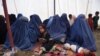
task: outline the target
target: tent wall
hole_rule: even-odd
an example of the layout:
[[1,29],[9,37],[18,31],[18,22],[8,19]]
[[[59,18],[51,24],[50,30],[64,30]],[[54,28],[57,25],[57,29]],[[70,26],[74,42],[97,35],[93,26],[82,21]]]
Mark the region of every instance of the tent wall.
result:
[[[12,13],[17,14],[18,13],[22,13],[26,16],[29,17],[29,15],[34,14],[38,14],[42,19],[43,20],[47,18],[48,18],[48,17],[53,15],[53,10],[54,12],[53,7],[53,0],[7,0],[7,2],[9,14]],[[76,16],[81,13],[88,15],[86,14],[90,13],[93,13],[94,15],[95,11],[100,11],[100,5],[99,7],[100,3],[100,0],[89,0],[89,4],[88,4],[88,0],[56,0],[56,14],[62,15],[60,14],[64,13],[71,14],[69,13],[76,15]],[[2,2],[1,1],[3,0],[0,0],[0,14],[3,14],[4,15],[2,6]],[[99,23],[100,25],[100,21],[99,19]],[[88,5],[88,7],[86,6]]]

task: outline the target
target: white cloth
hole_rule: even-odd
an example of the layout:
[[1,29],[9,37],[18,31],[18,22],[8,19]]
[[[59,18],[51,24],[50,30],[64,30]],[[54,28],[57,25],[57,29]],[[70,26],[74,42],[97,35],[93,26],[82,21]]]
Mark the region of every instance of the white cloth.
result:
[[75,52],[77,51],[77,46],[75,45],[71,45],[71,49]]
[[79,53],[85,48],[81,47],[78,49],[78,53]]
[[64,44],[64,48],[69,49],[71,48],[71,45],[69,43],[65,43],[67,44]]
[[70,24],[70,26],[72,26],[74,22],[74,19],[70,19],[72,20],[69,20]]

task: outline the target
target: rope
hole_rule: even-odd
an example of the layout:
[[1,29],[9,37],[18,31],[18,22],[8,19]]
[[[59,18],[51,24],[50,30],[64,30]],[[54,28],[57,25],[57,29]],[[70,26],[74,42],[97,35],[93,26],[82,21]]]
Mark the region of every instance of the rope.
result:
[[61,12],[60,1],[61,0],[58,0],[59,12],[60,14]]
[[56,0],[54,0],[54,16],[56,13]]
[[16,1],[14,0],[14,4],[16,13],[18,14],[18,10],[16,5]]
[[75,2],[76,14],[78,13],[77,2],[77,0]]
[[49,18],[49,5],[48,1],[50,0],[47,0],[47,14]]
[[86,16],[88,12],[89,3],[89,0],[88,0],[86,8]]
[[67,10],[68,8],[67,12],[68,11],[67,13],[69,14],[69,0],[66,1],[68,1],[67,4]]

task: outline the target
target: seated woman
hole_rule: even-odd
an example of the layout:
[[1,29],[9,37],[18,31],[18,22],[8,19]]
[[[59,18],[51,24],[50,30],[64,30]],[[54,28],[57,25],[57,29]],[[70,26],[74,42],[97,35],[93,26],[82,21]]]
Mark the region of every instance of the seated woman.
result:
[[69,48],[75,52],[81,54],[77,56],[81,56],[82,53],[82,55],[91,56],[95,56],[94,52],[96,52],[96,46],[94,37],[92,32],[86,20],[85,21],[85,16],[86,15],[80,14],[77,18],[73,25],[72,24],[71,31],[71,36],[66,42],[71,44],[65,46],[70,46],[67,48]]
[[4,44],[6,36],[7,31],[6,26],[5,19],[3,15],[0,15],[0,45],[2,46]]
[[51,18],[48,22],[47,26],[47,30],[50,35],[52,39],[53,40],[58,41],[65,42],[66,37],[66,33],[68,29],[68,24],[69,26],[70,28],[70,26],[67,20],[65,19],[67,19],[66,16],[67,15],[65,15],[61,17],[58,16],[60,15],[56,15],[52,17]]
[[[30,50],[32,46],[32,45],[28,37],[28,28],[29,30],[28,25],[28,18],[27,18],[23,16],[21,17],[17,20],[16,20],[12,26],[11,27],[12,32],[14,41],[15,48],[16,47],[21,50]],[[8,37],[10,36],[7,36],[4,46],[5,49],[11,49],[11,45],[10,45]]]

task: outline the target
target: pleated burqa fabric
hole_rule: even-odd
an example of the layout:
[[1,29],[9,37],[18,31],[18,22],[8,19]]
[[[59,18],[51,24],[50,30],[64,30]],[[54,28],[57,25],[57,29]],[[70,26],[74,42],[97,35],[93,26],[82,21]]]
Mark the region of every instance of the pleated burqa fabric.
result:
[[[66,28],[62,27],[60,19],[61,19],[58,15],[54,15],[56,16],[53,16],[53,19],[51,16],[51,18],[48,22],[47,26],[47,30],[51,37],[56,40],[60,40],[61,38],[66,36],[64,29]],[[49,25],[49,26],[48,27],[48,25]]]
[[69,38],[70,36],[70,26],[69,22],[67,18],[67,14],[63,13],[60,20],[61,22],[61,27],[65,28],[63,29],[62,30],[66,33],[66,37]]
[[82,47],[94,52],[95,50],[96,52],[96,47],[95,40],[93,34],[93,33],[90,28],[85,18],[85,15],[81,14],[77,17],[77,18],[73,25],[72,24],[71,33],[71,38],[70,36],[69,42],[76,45],[80,47]]
[[[11,27],[12,32],[13,36],[14,42],[15,47],[19,48],[21,50],[30,50],[32,46],[32,45],[29,39],[28,34],[29,27],[28,26],[28,19],[25,17],[21,17],[17,20],[16,21]],[[4,48],[9,48],[10,50],[11,47],[9,43],[9,38],[8,40],[9,35],[6,39],[6,41],[4,45]]]
[[46,27],[47,26],[49,19],[47,19],[43,21],[43,23]]
[[35,19],[39,27],[40,24],[42,24],[42,22],[40,18],[37,14],[34,14],[33,16]]
[[32,44],[33,42],[33,44],[37,42],[37,38],[38,39],[40,34],[39,29],[39,25],[42,24],[42,23],[39,16],[37,15],[31,15],[30,18],[29,27],[29,31],[28,35],[31,42]]
[[23,16],[20,12],[17,16],[17,20],[18,19],[22,16]]

